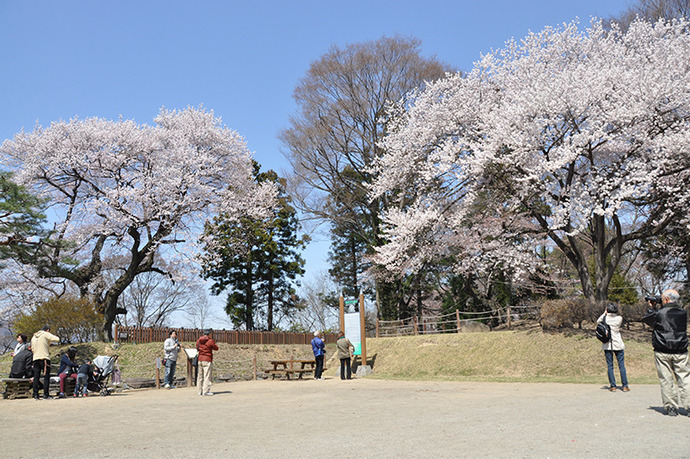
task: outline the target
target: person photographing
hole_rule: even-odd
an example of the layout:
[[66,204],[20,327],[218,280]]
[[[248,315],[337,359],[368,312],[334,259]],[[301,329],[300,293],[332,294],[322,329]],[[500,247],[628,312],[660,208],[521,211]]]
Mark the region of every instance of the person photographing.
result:
[[630,390],[628,385],[627,374],[624,361],[624,353],[625,345],[622,339],[620,331],[623,319],[619,312],[619,307],[616,303],[611,303],[606,306],[604,313],[598,318],[597,323],[605,322],[610,326],[611,338],[608,342],[602,344],[602,349],[604,352],[607,366],[609,385],[609,391],[615,392],[617,389],[615,377],[613,357],[616,357],[621,378],[622,391],[627,392]]
[[[650,308],[642,319],[642,322],[652,327],[652,341],[656,366],[661,388],[662,401],[666,414],[670,416],[677,416],[679,407],[690,408],[690,386],[690,370],[688,359],[687,312],[678,304],[679,296],[678,291],[670,289],[665,291],[661,297],[661,308],[655,308],[653,302],[649,302]],[[678,392],[676,395],[674,388],[674,378],[677,384]]]

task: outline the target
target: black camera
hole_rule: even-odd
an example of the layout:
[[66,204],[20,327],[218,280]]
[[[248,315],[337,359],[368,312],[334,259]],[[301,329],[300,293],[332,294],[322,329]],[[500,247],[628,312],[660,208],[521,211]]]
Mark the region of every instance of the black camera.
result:
[[659,296],[646,296],[645,299],[647,301],[651,303],[653,304],[651,305],[660,305],[662,304],[661,297]]

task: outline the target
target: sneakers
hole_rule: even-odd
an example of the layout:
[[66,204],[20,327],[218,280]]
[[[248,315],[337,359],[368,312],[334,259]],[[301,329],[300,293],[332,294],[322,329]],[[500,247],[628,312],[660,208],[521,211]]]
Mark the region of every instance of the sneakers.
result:
[[60,392],[58,396],[58,398],[64,398],[66,397],[64,393],[62,392]]
[[677,411],[675,407],[670,406],[665,408],[666,414],[666,415],[671,416],[676,416],[678,415]]
[[622,391],[624,392],[628,392],[630,391],[629,387],[625,386],[627,387],[623,387]]
[[165,389],[170,389],[170,384],[166,383],[164,386]]
[[614,392],[618,389],[614,386],[610,386],[608,390],[612,392]]
[[212,396],[215,394],[212,392],[208,392],[203,395],[207,396]]

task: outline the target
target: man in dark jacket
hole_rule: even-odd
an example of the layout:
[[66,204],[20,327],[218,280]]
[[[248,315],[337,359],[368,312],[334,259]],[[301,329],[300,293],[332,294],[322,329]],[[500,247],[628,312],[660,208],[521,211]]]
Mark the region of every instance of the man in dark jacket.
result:
[[212,329],[207,329],[201,337],[197,340],[196,345],[198,353],[198,364],[199,366],[197,380],[197,390],[199,395],[211,396],[215,395],[210,391],[212,382],[212,371],[213,351],[219,349],[215,342],[211,337],[212,333]]
[[[674,290],[667,290],[662,295],[662,309],[650,309],[642,319],[643,322],[653,328],[652,342],[655,353],[655,360],[661,387],[662,402],[667,415],[676,417],[679,406],[688,409],[690,408],[690,366],[688,360],[687,314],[685,310],[677,304],[680,295]],[[677,398],[674,388],[674,377],[677,384],[678,391]]]
[[12,364],[9,376],[11,378],[16,378],[29,379],[33,377],[33,354],[30,345],[16,354],[13,358]]

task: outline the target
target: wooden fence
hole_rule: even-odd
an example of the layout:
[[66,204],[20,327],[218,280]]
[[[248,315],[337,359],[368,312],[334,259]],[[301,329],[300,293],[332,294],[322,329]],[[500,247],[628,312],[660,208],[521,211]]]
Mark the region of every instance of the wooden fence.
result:
[[[299,333],[256,331],[230,330],[214,330],[212,336],[216,343],[239,344],[310,344],[314,333]],[[203,330],[168,327],[139,327],[131,326],[127,327],[115,324],[114,339],[116,343],[142,343],[161,342],[168,338],[171,331],[176,331],[178,340],[182,342],[194,342],[203,334]],[[324,333],[324,341],[328,344],[335,343],[337,339],[337,334],[331,333]]]

